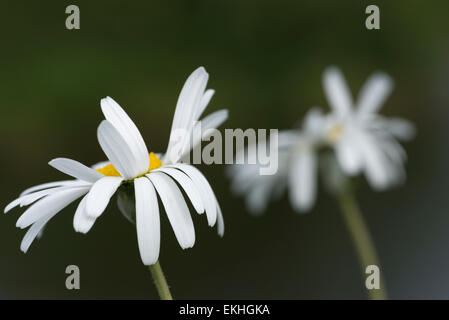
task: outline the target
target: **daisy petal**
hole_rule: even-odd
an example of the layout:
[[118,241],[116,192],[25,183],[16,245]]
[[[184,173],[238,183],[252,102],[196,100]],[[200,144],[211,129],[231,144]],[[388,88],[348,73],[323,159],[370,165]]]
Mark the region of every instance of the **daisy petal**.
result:
[[16,199],[11,202],[5,207],[4,212],[5,214],[14,208],[19,205],[23,198],[24,197],[20,197]]
[[74,230],[81,233],[86,234],[91,229],[94,224],[96,220],[97,219],[92,217],[88,215],[87,214],[86,209],[87,195],[83,197],[83,198],[79,204],[74,216],[73,222]]
[[69,186],[58,187],[44,190],[30,194],[27,195],[23,197],[20,203],[21,208],[22,207],[27,206],[40,199],[45,196],[64,190],[66,190],[78,187],[90,187],[91,184],[86,184],[85,182],[81,181],[80,182],[82,183],[74,183],[73,185]]
[[[196,114],[197,107],[200,103],[203,96],[204,91],[206,87],[209,75],[208,74],[203,67],[198,67],[189,77],[186,81],[181,91],[177,104],[174,117],[170,135],[169,144],[165,155],[166,155],[165,163],[174,163],[178,161],[181,155],[176,153],[183,150],[186,143],[188,142],[189,136],[193,128],[194,118]],[[182,137],[181,141],[178,140],[180,133],[182,133]]]
[[393,88],[393,82],[390,76],[386,74],[382,73],[375,73],[365,83],[360,91],[357,103],[358,108],[356,112],[360,115],[364,115],[377,112],[381,107],[384,102],[388,97],[390,95]]
[[335,67],[331,67],[326,69],[323,76],[323,84],[325,93],[329,104],[333,111],[334,112],[341,117],[346,116],[351,110],[352,104],[352,98],[350,92],[343,75],[341,71]]
[[197,188],[191,179],[186,174],[179,170],[173,168],[167,167],[162,167],[153,171],[153,172],[158,171],[163,172],[168,175],[172,177],[175,181],[179,183],[191,201],[196,211],[200,214],[204,212],[204,206],[199,192]]
[[359,146],[363,156],[365,166],[365,172],[367,179],[373,189],[378,190],[382,190],[389,186],[390,179],[391,173],[388,169],[388,164],[384,154],[381,150],[379,145],[374,138],[366,134],[360,134],[359,136],[360,142]]
[[290,190],[290,200],[295,208],[300,211],[308,211],[313,206],[316,195],[317,165],[317,161],[315,153],[306,146],[297,152],[297,154],[294,158],[289,176]]
[[410,121],[400,118],[389,118],[387,119],[382,119],[381,122],[387,132],[388,132],[398,139],[406,141],[411,140],[416,134],[416,129],[414,125]]
[[134,180],[136,207],[136,225],[139,249],[141,258],[144,265],[151,265],[157,262],[159,256],[160,246],[160,222],[158,201],[157,199],[156,192],[151,182],[146,177],[142,177]]
[[180,163],[175,165],[169,166],[178,169],[184,172],[187,176],[191,178],[194,184],[195,184],[199,191],[203,201],[209,226],[214,226],[216,222],[217,216],[217,210],[214,192],[207,180],[199,170],[194,167],[190,165]]
[[337,159],[343,171],[347,174],[352,176],[360,172],[362,164],[362,160],[361,158],[357,140],[358,138],[354,135],[345,135],[338,142],[335,146],[335,150]]
[[40,190],[49,188],[62,186],[67,185],[69,185],[73,183],[73,180],[65,180],[63,181],[58,181],[46,183],[34,186],[27,189],[23,191],[20,195],[21,196]]
[[305,116],[303,123],[303,127],[305,131],[305,133],[311,135],[316,136],[320,136],[323,132],[323,128],[325,127],[325,123],[326,119],[322,112],[322,110],[316,107],[310,109]]
[[54,215],[55,214],[50,214],[48,215],[43,217],[34,223],[29,229],[26,233],[22,241],[20,246],[20,250],[25,253],[26,253],[31,245],[35,238],[39,236],[40,232],[42,231],[46,224]]
[[[193,143],[185,143],[181,158],[185,156],[203,140],[203,141],[209,138],[210,134],[211,134],[209,129],[214,129],[219,127],[223,122],[227,120],[228,116],[228,110],[220,110],[213,113],[207,116],[199,122],[195,122],[195,128],[201,128],[201,134],[192,138],[194,138]],[[188,142],[191,140],[191,136],[187,137]],[[196,129],[193,129],[195,133]]]
[[268,204],[270,197],[270,193],[272,190],[272,185],[269,183],[264,183],[266,179],[261,179],[258,184],[254,184],[248,193],[246,200],[246,204],[250,213],[256,215],[260,215],[266,208]]
[[32,193],[27,194],[16,199],[6,206],[4,213],[6,213],[15,207],[19,205],[22,207],[27,206],[36,201],[46,196],[60,191],[65,190],[76,187],[87,187],[90,185],[83,181],[73,181],[73,184],[65,186],[46,189]]
[[212,89],[208,89],[203,95],[196,111],[194,118],[194,120],[198,120],[199,119],[209,103],[215,92],[216,91]]
[[94,182],[104,176],[95,170],[84,165],[77,161],[71,159],[63,158],[57,158],[50,161],[49,165],[62,172],[75,178],[85,181],[90,182]]
[[111,198],[114,194],[120,185],[124,178],[118,177],[103,177],[94,184],[91,188],[87,196],[86,205],[86,211],[87,215],[95,219],[99,217],[103,212],[106,208]]
[[139,160],[139,155],[135,154],[131,148],[116,128],[107,120],[103,120],[99,126],[97,132],[98,140],[105,154],[120,174],[126,179],[130,179],[146,172],[148,168],[141,173],[138,162]]
[[149,167],[148,151],[145,143],[137,127],[126,113],[115,100],[109,97],[107,97],[101,100],[101,107],[105,117],[117,130],[126,142],[128,146],[132,149],[138,163],[138,168],[140,172],[146,172]]
[[60,211],[74,201],[83,195],[87,193],[89,187],[79,187],[61,191],[48,196],[40,200],[32,206],[25,211],[19,218],[15,226],[22,228],[22,229],[27,227],[44,217],[50,215],[54,215]]
[[229,112],[225,109],[224,109],[217,111],[210,114],[201,120],[200,120],[203,131],[205,131],[209,129],[215,129],[219,127],[222,123],[228,119]]
[[199,67],[190,75],[181,91],[177,104],[174,117],[173,123],[176,124],[176,128],[187,129],[193,121],[196,114],[197,108],[199,105],[203,96],[204,91],[206,87],[209,75],[203,67]]
[[[297,130],[283,130],[278,132],[278,148],[282,149],[285,148],[289,148],[298,143],[298,141],[304,139],[304,135],[300,132]],[[251,152],[256,152],[256,148],[255,150]],[[249,146],[248,149],[250,149]]]
[[219,236],[222,237],[223,237],[225,229],[224,220],[221,208],[220,207],[216,198],[215,197],[215,201],[217,205],[217,231]]
[[195,240],[195,232],[193,222],[186,203],[180,190],[171,178],[160,172],[152,172],[146,175],[153,184],[164,206],[167,215],[178,242],[183,249],[193,247]]

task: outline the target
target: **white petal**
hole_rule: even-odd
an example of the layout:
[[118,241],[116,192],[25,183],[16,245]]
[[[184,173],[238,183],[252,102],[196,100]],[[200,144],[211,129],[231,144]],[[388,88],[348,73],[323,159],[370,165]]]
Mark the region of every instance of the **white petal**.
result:
[[358,106],[357,113],[360,115],[377,112],[381,107],[384,102],[388,97],[390,95],[393,88],[393,82],[390,76],[386,74],[382,73],[374,73],[366,82],[362,88],[359,94],[357,105]]
[[43,189],[62,186],[67,185],[69,185],[73,183],[73,180],[65,180],[63,181],[58,181],[46,183],[31,187],[23,191],[20,195],[21,196]]
[[223,237],[225,229],[224,220],[221,208],[216,198],[215,194],[213,194],[214,198],[214,202],[216,203],[217,213],[217,232],[220,237]]
[[384,165],[388,173],[389,180],[385,188],[405,182],[406,176],[404,166],[407,156],[405,151],[398,141],[392,138],[386,138],[384,139],[377,139],[379,148],[384,155]]
[[67,186],[58,187],[44,190],[29,194],[23,197],[20,203],[21,207],[29,205],[45,196],[64,190],[66,190],[78,187],[90,187],[91,185],[90,183],[86,183],[82,180],[81,183],[74,183],[73,185]]
[[37,235],[36,237],[37,239],[41,239],[43,235],[47,224],[45,224],[40,230]]
[[260,165],[256,164],[251,165],[247,164],[236,164],[229,167],[228,175],[232,178],[231,189],[233,193],[237,194],[246,192],[250,189],[254,187],[260,181],[261,177],[259,174]]
[[385,129],[388,132],[398,139],[406,141],[411,140],[415,136],[416,132],[415,126],[410,121],[400,118],[385,118],[381,120],[382,125]]
[[347,115],[351,110],[353,104],[351,94],[341,71],[335,67],[331,67],[326,69],[323,76],[323,84],[325,93],[329,104],[333,111],[338,115],[343,117]]
[[308,137],[316,138],[320,138],[324,134],[326,118],[323,114],[321,109],[314,107],[307,112],[304,119],[303,126],[305,133]]
[[11,202],[5,207],[4,212],[5,214],[14,208],[19,205],[23,198],[24,197],[20,197],[16,199]]
[[48,221],[54,216],[54,214],[50,214],[48,215],[43,217],[34,223],[29,229],[26,233],[21,243],[20,248],[24,253],[26,253],[34,240],[40,233],[43,229]]
[[194,118],[194,120],[198,120],[199,119],[209,103],[215,92],[213,89],[208,89],[203,95],[201,99],[200,103],[197,108]]
[[104,176],[95,170],[84,165],[77,161],[71,159],[63,158],[57,158],[50,161],[49,165],[62,172],[75,178],[85,181],[90,182],[94,182]]
[[401,144],[395,139],[387,136],[383,139],[379,139],[378,138],[380,147],[387,157],[393,160],[393,162],[398,163],[402,163],[407,160],[407,155],[405,150]]
[[338,142],[336,143],[335,148],[336,155],[338,162],[345,173],[352,176],[360,172],[362,164],[362,159],[360,153],[359,146],[355,134],[359,134],[356,132],[352,132],[349,134],[344,134]]
[[207,83],[209,76],[204,67],[199,67],[190,75],[181,91],[177,104],[174,117],[173,124],[176,124],[175,128],[182,128],[186,129],[190,126],[194,119],[195,115],[204,93]]
[[[228,119],[228,117],[229,113],[227,109],[223,109],[212,113],[207,116],[201,120],[200,120],[203,131],[205,131],[209,129],[215,129],[219,127],[222,123]],[[198,123],[195,124],[198,125]]]
[[233,180],[231,184],[231,191],[235,194],[244,194],[248,192],[252,189],[256,187],[261,181],[266,179],[262,179],[262,176],[259,176],[259,174],[258,170],[253,174],[255,175],[250,175],[249,172],[243,172],[238,176],[236,176]]
[[83,195],[88,192],[88,187],[79,187],[61,191],[48,196],[40,200],[24,212],[17,221],[16,226],[21,228],[25,228],[39,220],[44,217],[49,215],[53,215],[57,213],[74,201]]
[[172,177],[175,181],[179,183],[191,201],[196,211],[201,214],[205,211],[202,199],[198,189],[191,179],[186,174],[179,170],[173,168],[167,167],[162,167],[153,171],[154,172],[158,171],[163,172]]
[[367,179],[373,189],[382,190],[389,186],[390,178],[390,174],[387,160],[385,156],[381,150],[379,145],[374,138],[367,134],[359,134],[360,145],[359,146],[364,158],[365,168],[365,172]]
[[96,218],[94,218],[88,215],[86,211],[86,207],[87,197],[89,196],[85,195],[79,204],[74,216],[73,222],[74,230],[77,232],[83,233],[84,234],[90,231],[96,220]]
[[289,176],[290,194],[290,199],[294,208],[300,211],[308,211],[313,206],[316,197],[317,181],[317,161],[315,152],[305,147],[297,150],[292,160],[291,171]]
[[268,179],[259,179],[258,183],[254,185],[249,191],[246,200],[246,204],[250,212],[255,215],[260,215],[266,208],[268,204],[270,197],[270,193],[272,190],[272,185]]
[[120,174],[126,179],[130,179],[138,176],[144,173],[148,170],[148,167],[142,172],[139,166],[139,155],[134,152],[114,126],[106,120],[103,120],[99,126],[97,132],[98,140],[105,154]]
[[[289,148],[296,144],[299,140],[303,139],[303,136],[301,132],[297,130],[280,130],[278,134],[278,148]],[[255,152],[256,148],[254,151]]]
[[134,180],[136,207],[136,225],[139,249],[142,262],[146,265],[151,265],[157,262],[159,256],[160,246],[160,222],[158,202],[155,190],[151,182],[146,177],[142,177]]
[[18,205],[22,206],[21,207],[30,205],[32,203],[46,196],[60,191],[82,186],[87,187],[91,185],[88,182],[72,180],[73,183],[69,185],[60,187],[56,187],[35,192],[23,195],[13,201],[5,207],[4,213],[6,213]]
[[178,242],[183,249],[189,248],[193,246],[195,242],[195,234],[193,222],[186,204],[181,192],[177,186],[172,180],[171,178],[160,172],[150,172],[147,176],[153,184],[163,204],[169,220]]
[[139,171],[143,173],[147,171],[149,167],[149,160],[147,147],[137,127],[119,104],[110,97],[107,97],[101,100],[101,107],[106,119],[114,126],[126,142],[136,156],[136,160],[138,164]]
[[215,202],[215,198],[213,190],[207,180],[199,170],[194,167],[190,165],[180,163],[169,167],[172,167],[178,169],[184,172],[188,176],[190,177],[200,193],[203,201],[209,226],[214,226],[216,222],[217,216],[217,210]]
[[118,177],[104,177],[97,181],[91,188],[87,196],[86,205],[86,211],[87,215],[93,218],[98,218],[103,212],[106,208],[111,198],[114,194],[120,185],[124,178]]
[[[178,144],[181,151],[184,150],[184,145],[188,142],[189,136],[193,128],[194,120],[199,103],[200,104],[209,76],[203,67],[200,67],[191,74],[184,85],[179,96],[175,112],[169,140],[169,144],[166,153],[166,159],[164,159],[164,163],[174,163],[178,161],[181,155],[176,154],[177,152]],[[185,137],[180,141],[178,141],[180,129]]]
[[216,199],[217,207],[217,231],[219,236],[222,237],[223,237],[225,229],[224,220],[221,208],[220,207],[217,200]]
[[[209,138],[210,134],[211,134],[209,129],[214,129],[219,127],[223,122],[227,120],[228,116],[228,110],[224,109],[215,112],[207,116],[199,122],[195,122],[195,128],[201,128],[201,134],[197,136],[194,136],[195,140],[191,143],[187,142],[184,146],[184,150],[183,150],[181,158],[182,158],[186,155],[202,141],[200,140],[205,140]],[[190,141],[191,135],[187,136],[187,141]],[[196,129],[193,129],[195,133]]]

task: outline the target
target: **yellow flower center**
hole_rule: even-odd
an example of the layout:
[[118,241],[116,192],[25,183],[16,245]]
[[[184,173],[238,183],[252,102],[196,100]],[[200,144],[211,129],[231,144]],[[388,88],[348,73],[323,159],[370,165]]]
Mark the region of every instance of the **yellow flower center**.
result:
[[341,137],[343,133],[343,127],[339,124],[334,124],[327,133],[327,140],[332,144],[337,142]]
[[[119,177],[121,177],[121,175],[112,164],[110,164],[103,167],[95,170],[98,172],[106,176]],[[147,173],[162,166],[162,163],[158,157],[152,152],[149,155],[149,167]]]

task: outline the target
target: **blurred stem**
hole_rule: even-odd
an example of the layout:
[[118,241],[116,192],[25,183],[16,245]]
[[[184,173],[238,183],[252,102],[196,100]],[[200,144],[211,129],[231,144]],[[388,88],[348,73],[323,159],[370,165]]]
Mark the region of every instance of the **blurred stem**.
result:
[[156,288],[159,294],[161,300],[173,300],[173,298],[170,292],[166,279],[164,275],[161,267],[159,261],[158,261],[154,264],[149,266]]
[[[381,269],[379,261],[373,241],[360,209],[355,198],[351,184],[347,181],[345,186],[338,196],[340,207],[346,224],[357,252],[358,257],[362,270],[362,274],[365,274],[366,267],[369,265],[376,265]],[[370,300],[386,300],[387,296],[385,286],[382,280],[384,276],[380,276],[380,289],[367,289]]]

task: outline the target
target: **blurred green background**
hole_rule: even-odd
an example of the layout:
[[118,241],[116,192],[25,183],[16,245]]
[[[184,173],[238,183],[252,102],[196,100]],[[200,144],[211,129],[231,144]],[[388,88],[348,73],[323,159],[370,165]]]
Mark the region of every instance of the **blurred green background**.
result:
[[[374,193],[363,180],[359,185],[358,196],[376,243],[391,298],[449,298],[449,217],[448,212],[449,163],[448,132],[449,80],[449,1],[439,1],[205,1],[165,2],[143,1],[9,1],[1,1],[0,20],[0,132],[1,208],[28,186],[66,178],[46,164],[52,158],[64,156],[89,164],[105,159],[96,139],[96,127],[102,118],[99,101],[109,94],[124,107],[140,129],[150,149],[159,152],[165,151],[177,97],[186,78],[197,66],[204,65],[210,74],[209,88],[217,90],[207,112],[225,108],[231,112],[225,128],[292,128],[311,105],[328,109],[321,86],[321,75],[326,66],[333,64],[342,67],[354,94],[373,70],[385,70],[395,79],[396,87],[383,109],[384,114],[408,118],[417,125],[417,138],[406,146],[409,156],[407,185],[382,193]],[[316,207],[305,216],[294,213],[286,198],[270,205],[266,214],[257,218],[250,216],[245,209],[243,200],[230,194],[224,166],[201,166],[203,171],[212,183],[225,215],[226,231],[222,240],[208,227],[204,216],[194,216],[197,238],[194,249],[180,250],[164,213],[162,220],[161,261],[176,299],[236,299],[365,299],[364,284],[353,248],[334,199],[321,192]],[[18,249],[25,231],[14,228],[19,209],[0,217],[0,298],[54,299],[157,298],[150,275],[140,261],[135,230],[119,213],[114,200],[88,235],[75,233],[72,224],[75,205],[71,205],[51,220],[42,239],[34,243],[26,256]],[[65,267],[74,263],[81,268],[81,290],[70,291],[65,288]],[[78,5],[81,12],[81,30],[65,30],[65,7],[70,4]],[[365,7],[377,3],[381,12],[381,31],[365,29]]]

